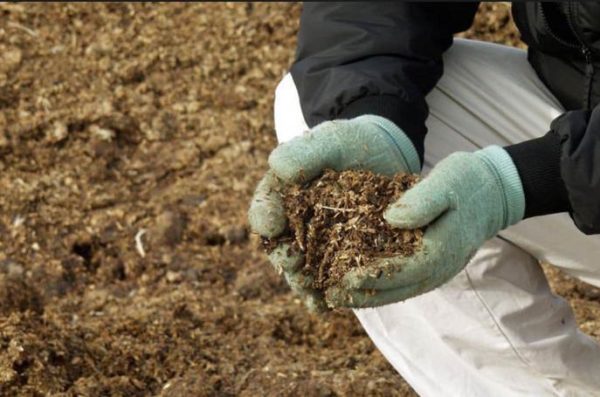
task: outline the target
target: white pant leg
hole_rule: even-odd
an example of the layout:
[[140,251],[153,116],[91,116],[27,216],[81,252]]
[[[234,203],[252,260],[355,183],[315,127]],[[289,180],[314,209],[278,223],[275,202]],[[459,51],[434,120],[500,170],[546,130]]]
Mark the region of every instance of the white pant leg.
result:
[[[552,294],[536,260],[524,250],[558,265],[583,280],[600,286],[600,249],[597,237],[585,236],[576,230],[566,215],[557,215],[528,220],[504,232],[503,236],[511,242],[496,238],[489,241],[477,254],[463,272],[441,288],[408,301],[375,309],[355,310],[356,315],[380,350],[418,393],[424,396],[587,396],[600,395],[600,348],[592,339],[578,331],[568,303]],[[426,142],[426,170],[449,153],[459,150],[473,150],[491,144],[505,145],[539,136],[547,131],[550,121],[561,112],[561,107],[539,80],[528,64],[524,52],[510,48],[462,40],[458,40],[445,57],[445,75],[427,99],[432,113],[428,120],[429,133]],[[278,139],[284,142],[308,129],[301,113],[297,92],[289,74],[283,80],[276,91],[275,116]]]

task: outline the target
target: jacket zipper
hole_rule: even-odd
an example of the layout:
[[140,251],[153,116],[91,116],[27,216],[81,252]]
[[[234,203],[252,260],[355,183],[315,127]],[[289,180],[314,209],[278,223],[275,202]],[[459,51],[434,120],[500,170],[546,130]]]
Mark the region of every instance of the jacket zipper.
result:
[[585,71],[586,81],[584,91],[584,108],[589,111],[591,104],[592,83],[595,70],[592,59],[592,53],[589,47],[588,48],[580,37],[579,37],[577,32],[572,23],[572,14],[573,2],[569,0],[567,8],[568,13],[567,17],[567,21],[571,30],[581,46],[580,49],[585,59],[586,65]]
[[584,107],[586,110],[590,110],[591,102],[592,84],[594,73],[595,72],[591,57],[591,52],[588,47],[583,47],[582,51],[586,60],[586,79]]
[[585,60],[586,65],[585,70],[584,101],[584,108],[589,110],[591,99],[592,83],[594,72],[595,72],[592,60],[592,51],[582,42],[572,24],[571,18],[573,1],[569,1],[568,4],[566,17],[568,25],[577,41],[577,43],[573,43],[563,39],[553,32],[548,22],[541,3],[538,3],[541,18],[550,36],[558,42],[570,48],[579,50],[582,54]]

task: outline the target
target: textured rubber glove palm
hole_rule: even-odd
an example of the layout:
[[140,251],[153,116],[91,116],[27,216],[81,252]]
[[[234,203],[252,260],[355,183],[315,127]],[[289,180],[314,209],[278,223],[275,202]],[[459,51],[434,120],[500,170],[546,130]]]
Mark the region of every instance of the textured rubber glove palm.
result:
[[474,153],[456,152],[440,162],[427,177],[410,189],[396,202],[390,205],[384,214],[385,219],[394,227],[412,229],[426,226],[422,247],[412,257],[398,257],[382,260],[375,269],[357,269],[346,274],[341,287],[327,290],[327,302],[329,306],[370,307],[401,301],[429,291],[447,282],[463,269],[470,259],[486,240],[494,236],[501,230],[521,220],[524,216],[525,200],[520,178],[510,156],[499,146],[491,146]]
[[[283,233],[287,225],[283,204],[279,193],[285,184],[309,181],[318,176],[326,169],[342,170],[353,169],[371,170],[376,173],[392,175],[398,172],[407,172],[416,173],[420,171],[420,163],[417,153],[408,137],[393,122],[378,116],[366,115],[348,120],[339,120],[324,122],[306,133],[278,146],[269,157],[269,170],[257,186],[249,211],[249,221],[253,230],[264,237],[273,238]],[[292,290],[302,297],[309,308],[318,312],[324,308],[323,296],[310,287],[312,280],[301,273],[298,269],[303,262],[302,256],[293,255],[287,244],[281,244],[269,256],[270,261],[279,272],[283,273]]]

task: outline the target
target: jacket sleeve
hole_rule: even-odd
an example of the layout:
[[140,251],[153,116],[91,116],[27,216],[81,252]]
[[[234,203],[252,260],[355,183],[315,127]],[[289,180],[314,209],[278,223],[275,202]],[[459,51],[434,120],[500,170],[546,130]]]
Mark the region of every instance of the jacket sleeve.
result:
[[323,121],[339,118],[349,118],[364,114],[374,114],[388,118],[401,128],[411,139],[422,159],[423,141],[426,131],[425,123],[428,113],[425,97],[438,81],[443,72],[442,55],[451,45],[454,33],[467,29],[471,25],[478,3],[426,3],[394,2],[324,3],[305,3],[301,18],[296,60],[291,69],[292,76],[299,93],[302,110],[307,124],[311,127]]
[[526,204],[525,217],[565,212],[569,212],[577,227],[586,234],[600,234],[600,104],[592,110],[578,110],[566,112],[552,122],[550,132],[539,138],[506,147],[518,170],[525,193]]
[[553,122],[551,127],[559,136],[561,143],[561,154],[560,158],[561,176],[564,181],[570,204],[572,216],[577,227],[586,234],[595,234],[600,233],[600,104],[592,110],[581,110],[568,112]]

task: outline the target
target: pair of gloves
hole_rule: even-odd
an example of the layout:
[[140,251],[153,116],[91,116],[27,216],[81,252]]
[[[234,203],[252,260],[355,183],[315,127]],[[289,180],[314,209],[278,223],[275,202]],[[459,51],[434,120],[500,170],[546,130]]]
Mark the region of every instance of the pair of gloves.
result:
[[[436,288],[448,281],[461,271],[482,244],[503,229],[521,220],[524,216],[525,198],[518,172],[508,153],[498,146],[490,146],[473,153],[457,152],[440,161],[428,175],[387,208],[383,217],[392,227],[410,229],[427,226],[421,247],[413,256],[384,258],[368,269],[356,268],[347,273],[339,285],[330,288],[324,293],[311,288],[312,280],[301,272],[302,256],[291,252],[286,244],[281,244],[269,255],[269,259],[278,271],[283,273],[292,290],[302,298],[310,310],[322,311],[329,307],[373,307],[405,300]],[[249,221],[253,230],[264,237],[273,238],[284,232],[287,224],[281,197],[278,192],[283,185],[308,181],[319,176],[327,168],[336,170],[361,169],[387,175],[400,172],[419,173],[421,166],[416,150],[407,136],[391,121],[379,116],[366,115],[348,120],[327,121],[315,127],[303,135],[278,146],[269,157],[269,170],[258,185],[249,210]]]

